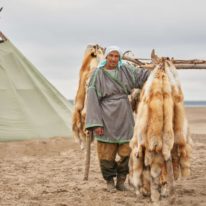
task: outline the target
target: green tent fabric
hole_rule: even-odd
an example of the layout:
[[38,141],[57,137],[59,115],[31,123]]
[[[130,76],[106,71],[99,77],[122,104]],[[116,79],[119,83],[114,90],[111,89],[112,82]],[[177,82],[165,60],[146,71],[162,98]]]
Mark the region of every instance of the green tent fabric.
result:
[[51,85],[43,76],[20,52],[9,40],[7,40],[0,44],[0,141],[25,140],[25,139],[42,138],[54,137],[58,136],[65,137],[71,137],[72,130],[71,129],[71,124],[72,104],[56,90],[54,86]]

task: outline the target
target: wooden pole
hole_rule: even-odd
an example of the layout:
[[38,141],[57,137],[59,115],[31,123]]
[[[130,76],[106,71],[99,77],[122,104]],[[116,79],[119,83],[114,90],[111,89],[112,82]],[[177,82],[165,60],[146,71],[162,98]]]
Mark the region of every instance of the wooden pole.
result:
[[198,70],[206,69],[206,64],[194,64],[190,63],[192,64],[175,64],[176,68],[179,69],[200,69]]
[[93,131],[91,131],[90,130],[89,135],[86,136],[86,154],[85,165],[84,178],[83,180],[87,181],[88,179],[89,173],[90,163],[91,147],[91,141],[93,138]]
[[[206,69],[206,64],[175,64],[176,69],[187,70],[195,69],[202,70]],[[147,64],[145,65],[141,65],[140,67],[147,69],[152,69],[156,66],[152,64]]]
[[[178,60],[172,59],[172,61],[177,69],[200,69],[198,70],[206,69],[206,61],[204,60]],[[123,60],[125,60],[133,63],[139,67],[141,67],[147,69],[152,69],[156,66],[152,63],[146,63],[134,58],[129,57],[125,56],[123,56]]]

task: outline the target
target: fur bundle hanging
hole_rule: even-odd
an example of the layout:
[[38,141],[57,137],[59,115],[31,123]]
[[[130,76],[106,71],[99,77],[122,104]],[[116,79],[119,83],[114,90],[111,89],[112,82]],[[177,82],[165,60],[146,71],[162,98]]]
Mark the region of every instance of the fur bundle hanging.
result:
[[92,71],[96,68],[99,63],[102,58],[103,60],[104,53],[104,49],[98,45],[89,45],[86,50],[83,60],[79,75],[79,83],[78,88],[75,99],[74,110],[72,117],[72,126],[73,134],[76,140],[78,140],[82,148],[83,146],[83,142],[86,136],[85,125],[85,119],[86,113],[85,108],[86,96],[86,92],[87,84],[91,75]]
[[166,187],[168,179],[167,175],[168,175],[166,164],[166,162],[172,159],[173,170],[174,174],[174,179],[178,179],[181,170],[182,177],[190,175],[190,159],[192,147],[192,141],[189,132],[187,120],[185,114],[182,89],[181,88],[176,69],[172,62],[164,59],[165,60],[159,60],[157,65],[151,73],[140,95],[140,101],[136,118],[133,138],[130,142],[130,146],[132,150],[129,163],[130,172],[129,175],[129,181],[136,189],[137,194],[141,193],[145,195],[151,194],[152,201],[155,201],[159,199],[160,195],[164,196],[166,193]]

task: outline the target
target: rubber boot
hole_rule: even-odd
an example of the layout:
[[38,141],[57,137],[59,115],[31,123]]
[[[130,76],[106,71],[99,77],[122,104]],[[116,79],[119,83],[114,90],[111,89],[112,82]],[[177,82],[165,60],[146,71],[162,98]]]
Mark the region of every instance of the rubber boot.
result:
[[124,182],[125,184],[126,176],[118,176],[117,178],[116,189],[120,191],[126,191],[129,189],[125,186]]

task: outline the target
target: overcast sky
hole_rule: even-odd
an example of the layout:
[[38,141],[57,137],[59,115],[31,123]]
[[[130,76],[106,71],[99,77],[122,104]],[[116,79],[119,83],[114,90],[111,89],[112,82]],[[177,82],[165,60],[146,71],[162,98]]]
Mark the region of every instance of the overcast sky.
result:
[[[87,45],[93,43],[97,43],[105,47],[112,45],[117,45],[124,50],[132,50],[135,56],[149,58],[151,51],[154,47],[160,56],[167,56],[174,57],[178,59],[206,59],[206,1],[202,0],[94,0],[0,0],[0,6],[5,7],[0,14],[0,29],[13,43],[40,71],[64,96],[70,99],[74,98],[77,88],[79,70],[84,52]],[[206,100],[206,70],[202,71],[184,71],[179,72],[186,100]]]

